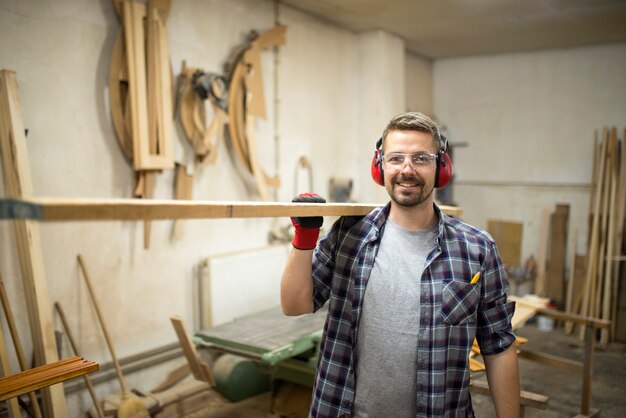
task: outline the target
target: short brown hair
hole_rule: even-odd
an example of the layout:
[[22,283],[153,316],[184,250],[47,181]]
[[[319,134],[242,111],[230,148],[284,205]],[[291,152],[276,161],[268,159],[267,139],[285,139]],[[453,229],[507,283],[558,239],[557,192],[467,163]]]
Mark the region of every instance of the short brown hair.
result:
[[436,152],[439,152],[441,146],[441,142],[439,128],[437,124],[427,116],[419,112],[408,112],[396,116],[391,119],[385,128],[382,135],[382,139],[383,147],[385,139],[389,132],[394,131],[418,131],[428,133],[432,135],[434,145]]

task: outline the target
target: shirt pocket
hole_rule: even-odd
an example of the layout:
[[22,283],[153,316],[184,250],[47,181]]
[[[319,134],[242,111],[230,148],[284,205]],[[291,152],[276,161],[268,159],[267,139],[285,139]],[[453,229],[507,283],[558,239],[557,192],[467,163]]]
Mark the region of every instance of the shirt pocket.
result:
[[470,322],[475,322],[475,315],[480,297],[480,286],[476,284],[471,284],[467,282],[457,281],[453,280],[445,285],[442,292],[442,297],[441,316],[444,322],[451,325],[461,325]]

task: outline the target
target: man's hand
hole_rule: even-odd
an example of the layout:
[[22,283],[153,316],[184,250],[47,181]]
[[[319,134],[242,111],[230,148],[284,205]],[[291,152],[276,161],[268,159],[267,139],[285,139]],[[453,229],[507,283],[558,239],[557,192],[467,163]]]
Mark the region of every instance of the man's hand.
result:
[[[315,248],[317,243],[321,227],[323,223],[323,217],[319,216],[315,216],[313,217],[292,217],[291,220],[295,230],[294,238],[292,244],[296,249],[303,250],[310,250]],[[313,193],[305,193],[299,195],[292,200],[292,202],[301,203],[326,203],[325,199]]]

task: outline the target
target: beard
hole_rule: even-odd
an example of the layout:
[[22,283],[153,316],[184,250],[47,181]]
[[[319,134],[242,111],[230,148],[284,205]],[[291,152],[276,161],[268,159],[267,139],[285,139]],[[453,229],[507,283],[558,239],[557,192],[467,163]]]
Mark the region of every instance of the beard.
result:
[[[432,194],[434,190],[434,186],[429,188],[421,177],[413,176],[399,175],[391,181],[387,191],[393,201],[400,206],[409,208],[417,206],[425,202]],[[410,191],[399,191],[397,185],[404,182],[415,183],[417,187]]]

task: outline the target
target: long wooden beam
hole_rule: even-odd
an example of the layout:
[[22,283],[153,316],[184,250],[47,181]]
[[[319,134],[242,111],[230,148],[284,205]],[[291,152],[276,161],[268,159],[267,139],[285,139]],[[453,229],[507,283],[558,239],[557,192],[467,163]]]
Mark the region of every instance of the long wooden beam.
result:
[[[92,221],[137,220],[191,219],[236,218],[289,217],[318,216],[356,216],[365,215],[380,205],[372,204],[330,203],[323,204],[309,203],[196,201],[188,200],[96,199],[77,199],[34,198],[30,199],[0,199],[0,219],[21,219],[41,221]],[[456,217],[462,213],[461,208],[450,206],[439,206],[443,212]]]
[[[39,232],[37,224],[25,218],[14,220],[15,239],[21,272],[34,352],[37,365],[47,364],[58,361],[58,357],[51,306],[48,298],[47,283]],[[32,185],[27,145],[18,86],[15,72],[8,70],[0,70],[0,152],[6,197],[21,199],[32,194]],[[43,408],[44,416],[52,418],[63,418],[68,416],[63,384],[46,387],[42,392]]]

